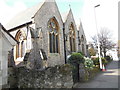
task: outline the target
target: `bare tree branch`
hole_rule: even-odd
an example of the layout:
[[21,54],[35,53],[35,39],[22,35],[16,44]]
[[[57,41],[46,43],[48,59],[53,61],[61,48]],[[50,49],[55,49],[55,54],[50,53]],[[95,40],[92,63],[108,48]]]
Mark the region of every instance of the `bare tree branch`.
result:
[[[100,33],[99,31],[98,35],[100,46],[101,55],[103,51],[104,54],[104,58],[106,56],[106,52],[111,49],[114,48],[115,44],[112,40],[112,35],[108,28],[104,28],[106,27],[102,28],[101,27]],[[92,37],[94,47],[97,49],[98,48],[97,37],[96,35]]]

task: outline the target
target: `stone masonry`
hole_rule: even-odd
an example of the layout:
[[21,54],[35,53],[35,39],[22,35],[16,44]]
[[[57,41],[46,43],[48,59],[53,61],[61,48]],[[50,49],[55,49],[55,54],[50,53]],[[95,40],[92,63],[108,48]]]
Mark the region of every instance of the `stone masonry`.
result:
[[50,67],[45,69],[46,70],[42,70],[28,69],[24,67],[10,68],[9,69],[9,78],[8,76],[9,84],[9,88],[17,88],[15,87],[20,88],[72,88],[73,85],[72,72],[71,66],[66,64],[67,65],[62,65],[60,66],[58,65],[54,67]]

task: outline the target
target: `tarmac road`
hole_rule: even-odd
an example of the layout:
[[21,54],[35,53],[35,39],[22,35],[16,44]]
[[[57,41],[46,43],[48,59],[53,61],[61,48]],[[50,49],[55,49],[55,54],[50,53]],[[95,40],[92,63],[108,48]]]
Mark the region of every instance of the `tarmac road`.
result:
[[[98,74],[94,79],[88,82],[80,83],[79,83],[74,87],[77,88],[118,88],[118,85],[120,87],[118,84],[119,84],[120,84],[120,83],[118,83],[118,75],[120,75],[120,65],[118,68],[118,63],[120,63],[120,61],[115,61],[115,60],[110,63],[109,64],[108,66],[107,64],[106,71],[103,71]],[[119,70],[119,74],[118,72]]]

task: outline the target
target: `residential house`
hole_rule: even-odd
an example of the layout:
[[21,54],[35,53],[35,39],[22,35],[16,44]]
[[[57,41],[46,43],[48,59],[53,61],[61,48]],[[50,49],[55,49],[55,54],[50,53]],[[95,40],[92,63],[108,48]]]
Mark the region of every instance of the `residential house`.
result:
[[10,34],[8,32],[3,26],[0,22],[0,87],[7,84],[7,80],[8,76],[7,77],[8,73],[8,51],[11,51],[13,47],[17,44],[17,40],[15,40],[13,36]]

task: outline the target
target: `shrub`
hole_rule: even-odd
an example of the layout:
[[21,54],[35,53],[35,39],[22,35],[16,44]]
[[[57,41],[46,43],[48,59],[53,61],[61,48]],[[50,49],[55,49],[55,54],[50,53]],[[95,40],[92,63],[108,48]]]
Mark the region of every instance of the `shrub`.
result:
[[84,53],[82,52],[77,52],[80,53],[83,57],[84,55]]
[[80,63],[84,63],[84,59],[83,55],[80,54],[82,53],[75,53],[71,54],[71,55],[68,59],[68,64],[69,62],[72,66],[73,67],[72,70],[73,81],[74,83],[79,82],[79,65]]
[[97,58],[92,58],[94,65],[99,65],[99,59]]
[[102,58],[102,64],[106,65],[108,62],[105,58],[102,57],[101,60]]
[[85,59],[85,62],[84,63],[86,68],[89,68],[93,69],[94,65],[94,64],[93,60],[89,59]]
[[[92,59],[95,65],[99,65],[100,63],[99,62],[99,58],[97,57],[98,58],[94,58]],[[106,64],[105,65],[109,62],[104,58],[102,56],[101,61],[102,59],[102,64]]]
[[108,56],[106,56],[105,59],[109,62],[113,60],[112,57]]
[[95,49],[94,48],[90,48],[89,50],[88,48],[88,51],[90,55],[91,56],[95,56],[96,54]]
[[69,59],[68,58],[68,63],[73,64],[77,64],[84,63],[84,59],[83,55],[82,55],[79,53],[75,53],[71,54],[71,55]]

